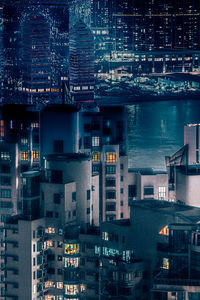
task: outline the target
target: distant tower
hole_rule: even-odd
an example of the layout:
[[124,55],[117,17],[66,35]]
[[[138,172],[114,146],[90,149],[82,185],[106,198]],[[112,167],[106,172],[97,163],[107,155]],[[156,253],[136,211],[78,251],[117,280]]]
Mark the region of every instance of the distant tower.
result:
[[28,101],[28,103],[33,103],[42,101],[49,100],[50,96],[50,76],[51,72],[50,65],[50,51],[49,46],[50,34],[49,25],[46,19],[42,16],[38,14],[31,14],[26,20],[23,25],[23,63],[24,67],[23,74],[23,85],[22,90],[25,97],[25,101]]
[[92,33],[85,23],[78,21],[70,31],[70,65],[69,74],[70,82],[69,80],[72,99],[76,102],[85,103],[94,101],[94,44],[93,37]]

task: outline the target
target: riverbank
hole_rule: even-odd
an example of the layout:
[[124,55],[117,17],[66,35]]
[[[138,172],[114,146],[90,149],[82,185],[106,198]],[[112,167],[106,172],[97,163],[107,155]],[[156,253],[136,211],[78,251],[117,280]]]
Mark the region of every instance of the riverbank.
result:
[[119,105],[121,104],[125,105],[138,103],[143,102],[149,102],[166,101],[187,100],[200,100],[200,92],[191,92],[189,93],[168,94],[164,95],[141,95],[137,96],[133,95],[107,95],[97,96],[95,97],[95,101],[100,105],[106,105],[115,104]]

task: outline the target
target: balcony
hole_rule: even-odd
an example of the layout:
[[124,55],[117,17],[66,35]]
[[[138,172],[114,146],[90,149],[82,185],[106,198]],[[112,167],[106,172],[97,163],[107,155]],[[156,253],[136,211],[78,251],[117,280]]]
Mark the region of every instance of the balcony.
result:
[[154,278],[153,291],[162,291],[166,292],[171,291],[171,292],[180,291],[185,291],[195,293],[200,293],[200,280],[192,279],[171,278],[160,277],[163,275],[159,274]]

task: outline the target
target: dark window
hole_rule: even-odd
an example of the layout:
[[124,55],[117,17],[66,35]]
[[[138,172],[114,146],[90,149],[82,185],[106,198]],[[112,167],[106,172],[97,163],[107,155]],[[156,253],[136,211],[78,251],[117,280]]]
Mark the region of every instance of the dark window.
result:
[[89,148],[91,147],[91,141],[90,136],[85,136],[84,139],[84,148],[88,149]]
[[54,261],[55,259],[55,255],[53,254],[47,254],[47,260],[50,261]]
[[54,193],[54,203],[56,204],[60,204],[61,202],[61,195],[58,193]]
[[144,195],[151,196],[149,195],[154,195],[154,188],[152,187],[144,187]]
[[62,261],[62,256],[60,255],[58,255],[57,259],[59,260],[57,261]]
[[120,164],[120,169],[123,170],[124,169],[124,165],[122,164]]
[[0,201],[0,208],[12,208],[13,207],[13,203],[8,201]]
[[106,166],[106,174],[116,174],[116,166]]
[[37,279],[41,278],[42,276],[42,270],[37,270]]
[[11,172],[11,168],[10,165],[6,164],[2,164],[1,167],[1,173],[6,173],[7,174]]
[[0,197],[3,198],[11,198],[11,189],[1,189],[0,192]]
[[53,268],[48,268],[47,271],[48,274],[55,274],[55,269]]
[[90,190],[87,190],[87,200],[90,200]]
[[54,152],[57,153],[63,153],[64,149],[64,144],[63,140],[54,140],[53,149]]
[[128,188],[128,197],[136,197],[137,194],[136,185],[129,185]]
[[60,248],[62,248],[62,244],[64,244],[60,241],[57,242],[57,247]]
[[116,199],[116,191],[114,190],[107,190],[106,193],[106,199]]
[[106,215],[106,221],[111,221],[116,219],[116,215],[112,214],[113,215]]
[[99,132],[100,128],[100,124],[94,121],[93,121],[91,126],[92,128],[92,130],[98,130]]
[[90,214],[90,208],[87,208],[87,214]]
[[62,275],[62,269],[57,269],[57,273],[58,275]]
[[86,132],[90,132],[91,128],[90,124],[84,124],[84,131]]
[[122,214],[121,212],[120,217],[123,218],[123,213]]
[[100,167],[98,166],[100,165],[94,164],[92,166],[92,172],[99,172]]
[[46,217],[49,218],[53,218],[53,212],[51,211],[46,211]]
[[76,210],[73,210],[73,216],[76,216]]
[[116,211],[116,203],[114,202],[109,202],[111,203],[106,203],[106,211]]
[[39,135],[38,134],[34,134],[33,137],[33,143],[35,144],[39,144]]
[[0,184],[6,186],[10,186],[11,184],[11,177],[5,176],[1,176],[0,180]]
[[52,170],[51,175],[51,177],[52,183],[56,183],[60,184],[62,183],[62,179],[63,175],[62,177],[63,174],[61,170]]
[[116,179],[112,177],[107,177],[106,180],[106,184],[105,182],[106,187],[115,187],[116,185]]
[[121,176],[120,179],[121,182],[123,182],[123,176]]
[[121,188],[120,191],[121,194],[123,194],[123,188]]
[[72,202],[76,202],[76,192],[72,192]]
[[124,204],[122,199],[120,202],[120,206],[123,206]]

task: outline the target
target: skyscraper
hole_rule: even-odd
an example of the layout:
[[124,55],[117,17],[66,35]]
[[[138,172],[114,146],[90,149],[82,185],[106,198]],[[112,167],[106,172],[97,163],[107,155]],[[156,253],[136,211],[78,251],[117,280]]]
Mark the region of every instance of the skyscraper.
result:
[[92,33],[88,27],[84,22],[80,21],[73,26],[70,32],[70,68],[69,72],[70,82],[70,88],[72,99],[76,102],[92,102],[94,98],[94,46],[93,37]]
[[[69,58],[68,54],[69,42],[68,38],[69,34],[69,13],[68,4],[64,1],[21,1],[20,2],[6,1],[3,8],[3,16],[4,20],[3,29],[3,44],[4,42],[3,62],[4,71],[3,78],[3,102],[13,102],[18,103],[22,101],[30,102],[30,90],[37,90],[37,97],[34,98],[39,102],[43,101],[45,95],[45,99],[49,93],[50,97],[49,102],[59,102],[61,98],[62,81],[68,79],[68,70]],[[34,74],[31,79],[27,77],[27,72]],[[40,61],[40,67],[36,65],[34,60]],[[32,37],[32,42],[30,33],[32,29],[35,31]],[[25,59],[25,69],[21,68]],[[33,54],[34,58],[30,58]],[[24,87],[23,82],[26,82]],[[37,46],[35,43],[37,39]]]
[[34,14],[29,16],[23,24],[23,64],[24,68],[23,73],[23,77],[22,90],[29,103],[37,102],[46,100],[50,100],[50,51],[49,47],[50,33],[49,25],[46,19],[42,16],[38,14]]

